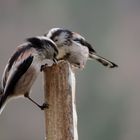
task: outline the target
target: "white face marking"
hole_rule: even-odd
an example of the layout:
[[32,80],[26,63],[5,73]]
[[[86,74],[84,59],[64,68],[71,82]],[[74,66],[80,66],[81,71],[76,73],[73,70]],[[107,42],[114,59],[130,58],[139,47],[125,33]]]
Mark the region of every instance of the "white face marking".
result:
[[48,38],[50,38],[54,32],[55,32],[61,28],[53,28],[50,30],[49,31],[47,35]]
[[[55,37],[54,40],[54,41],[58,47],[60,47],[64,46],[64,45],[67,40],[68,34],[65,32],[61,32],[60,35]],[[56,40],[56,41],[55,42],[55,40]]]
[[67,37],[70,35],[66,32],[62,30],[64,29],[60,28],[54,28],[50,30],[49,31],[47,35],[48,38],[51,38],[55,32],[60,30],[61,31],[62,31],[59,35],[54,37],[53,41],[55,42],[58,47],[64,46],[62,45],[67,41]]
[[66,39],[68,35],[66,32],[62,32],[59,37],[59,40],[61,40],[61,42],[64,42]]

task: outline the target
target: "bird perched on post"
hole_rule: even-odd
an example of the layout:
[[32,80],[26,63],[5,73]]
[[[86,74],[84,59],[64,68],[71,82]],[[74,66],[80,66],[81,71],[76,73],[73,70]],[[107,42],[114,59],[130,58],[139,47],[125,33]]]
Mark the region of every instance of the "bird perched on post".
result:
[[23,96],[27,98],[37,105],[39,107],[42,109],[46,108],[48,105],[49,104],[45,103],[42,105],[40,105],[30,98],[29,94],[32,86],[38,75],[41,70],[42,66],[42,61],[48,59],[48,60],[52,60],[55,62],[56,55],[58,54],[58,51],[56,46],[54,42],[48,38],[43,36],[37,36],[39,37],[34,37],[26,39],[26,42],[17,47],[16,51],[14,53],[10,59],[9,59],[8,63],[5,68],[2,79],[0,93],[0,114],[8,100],[12,99],[15,97]]
[[58,60],[63,59],[64,61],[64,59],[68,61],[73,65],[76,67],[80,68],[84,68],[85,65],[88,59],[94,59],[96,60],[103,65],[107,67],[112,68],[116,67],[118,66],[114,63],[98,55],[91,45],[86,41],[84,37],[83,37],[79,34],[71,31],[67,29],[59,28],[51,28],[48,33],[44,35],[53,40],[57,46],[59,51],[59,55],[57,57]]

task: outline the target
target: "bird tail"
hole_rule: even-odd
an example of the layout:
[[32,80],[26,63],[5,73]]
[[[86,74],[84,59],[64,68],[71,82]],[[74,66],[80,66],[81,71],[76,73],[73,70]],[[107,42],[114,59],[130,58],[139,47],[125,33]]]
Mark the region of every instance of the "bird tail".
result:
[[1,114],[5,106],[7,98],[6,94],[4,94],[4,91],[2,87],[2,83],[0,81],[0,114]]
[[90,54],[90,58],[94,59],[101,63],[103,65],[107,67],[112,68],[118,67],[118,65],[100,56],[96,54]]
[[3,93],[3,90],[1,82],[0,83],[0,95],[4,94]]
[[1,94],[0,97],[0,114],[1,114],[5,106],[7,98],[4,94]]

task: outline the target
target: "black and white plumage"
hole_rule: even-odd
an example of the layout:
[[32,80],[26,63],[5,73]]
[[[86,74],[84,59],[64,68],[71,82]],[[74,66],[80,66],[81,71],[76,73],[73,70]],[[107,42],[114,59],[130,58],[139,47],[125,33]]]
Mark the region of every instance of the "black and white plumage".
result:
[[94,59],[101,63],[103,65],[107,67],[112,68],[116,67],[118,66],[114,63],[98,55],[91,45],[86,41],[84,37],[83,37],[79,34],[66,29],[58,28],[53,28],[44,36],[46,36],[51,39],[55,42],[59,50],[59,55],[56,57],[59,59],[65,59],[67,60],[73,65],[80,68],[84,68],[85,65],[88,59]]
[[40,36],[36,37],[28,38],[25,43],[22,44],[16,48],[16,50],[10,59],[9,59],[8,63],[5,68],[2,79],[1,85],[0,104],[0,113],[1,113],[6,103],[9,99],[13,99],[14,97],[23,96],[27,97],[28,98],[42,109],[46,106],[45,104],[42,106],[39,105],[29,97],[30,90],[40,71],[41,65],[42,65],[42,61],[46,59],[53,60],[55,60],[55,58],[58,53],[57,47],[56,46],[54,42],[46,37],[42,36]]

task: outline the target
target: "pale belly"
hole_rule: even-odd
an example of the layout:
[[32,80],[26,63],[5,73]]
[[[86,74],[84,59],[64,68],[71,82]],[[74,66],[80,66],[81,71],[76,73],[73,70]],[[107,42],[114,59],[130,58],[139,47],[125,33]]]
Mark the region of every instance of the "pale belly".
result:
[[73,65],[82,69],[84,68],[88,59],[89,52],[87,48],[88,47],[81,46],[83,47],[79,46],[74,46],[74,48],[70,50],[70,54],[68,58],[68,61]]
[[30,90],[39,73],[41,71],[33,66],[32,65],[20,79],[17,83],[16,88],[14,90],[14,94],[11,94],[17,97],[20,96],[24,96],[25,93],[30,92]]

